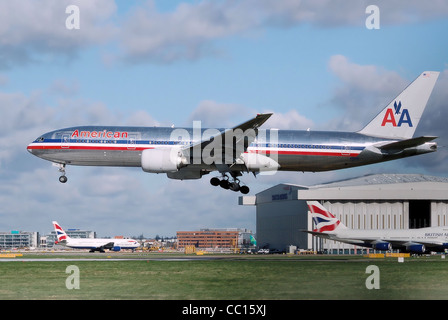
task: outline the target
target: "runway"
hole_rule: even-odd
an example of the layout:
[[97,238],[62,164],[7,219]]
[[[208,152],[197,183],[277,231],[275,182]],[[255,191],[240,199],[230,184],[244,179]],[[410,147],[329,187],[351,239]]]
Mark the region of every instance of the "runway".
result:
[[103,262],[112,261],[171,261],[189,261],[208,260],[212,260],[217,258],[209,257],[202,257],[198,258],[194,257],[178,258],[141,258],[143,257],[137,258],[109,258],[104,258],[6,258],[0,259],[0,263],[3,262],[73,262],[86,261],[84,262],[95,261]]

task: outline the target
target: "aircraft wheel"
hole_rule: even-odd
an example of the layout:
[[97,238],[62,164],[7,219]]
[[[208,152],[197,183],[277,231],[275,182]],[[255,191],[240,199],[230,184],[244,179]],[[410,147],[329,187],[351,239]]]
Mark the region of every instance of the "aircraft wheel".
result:
[[212,178],[211,178],[210,182],[213,186],[217,186],[220,185],[220,179],[216,177]]
[[221,180],[220,182],[220,186],[224,189],[229,189],[230,185],[229,187],[229,181],[227,180]]
[[243,194],[248,194],[250,190],[249,187],[245,186],[241,186],[240,188],[240,192]]
[[59,180],[61,183],[66,183],[68,179],[67,178],[66,176],[61,176],[60,175]]
[[230,191],[231,190],[236,192],[239,191],[240,187],[238,183],[237,182],[233,182],[229,184]]

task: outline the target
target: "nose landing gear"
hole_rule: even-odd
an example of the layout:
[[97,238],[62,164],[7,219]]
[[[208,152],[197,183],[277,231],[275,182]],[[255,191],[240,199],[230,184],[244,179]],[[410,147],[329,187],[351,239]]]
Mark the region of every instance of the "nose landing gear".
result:
[[59,181],[62,183],[66,183],[68,179],[65,175],[63,175],[59,177]]
[[226,174],[223,174],[221,178],[221,179],[217,177],[211,178],[210,183],[214,186],[219,186],[224,189],[229,190],[235,191],[236,192],[240,191],[241,193],[245,194],[249,193],[250,189],[245,185],[241,185],[241,184],[240,180],[235,177],[232,177],[232,181]]
[[66,183],[68,179],[66,176],[66,172],[65,169],[66,165],[64,164],[57,163],[53,163],[53,165],[59,168],[59,173],[60,171],[61,175],[59,178],[59,181],[62,183]]

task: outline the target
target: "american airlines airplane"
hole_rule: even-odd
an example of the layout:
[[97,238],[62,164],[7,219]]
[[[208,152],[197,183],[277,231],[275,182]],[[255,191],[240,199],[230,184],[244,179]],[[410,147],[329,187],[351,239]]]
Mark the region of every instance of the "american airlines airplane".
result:
[[67,180],[65,170],[67,165],[140,167],[146,173],[165,173],[170,179],[199,179],[204,175],[217,171],[219,176],[210,179],[212,185],[248,194],[249,188],[238,179],[244,172],[251,172],[255,175],[261,172],[292,171],[309,171],[313,172],[335,170],[377,163],[436,151],[437,147],[434,136],[413,137],[415,131],[440,72],[425,71],[380,112],[376,117],[361,130],[356,132],[262,129],[258,128],[267,121],[272,114],[259,114],[253,118],[231,129],[202,128],[199,121],[193,121],[193,128],[155,127],[79,126],[52,131],[41,135],[27,147],[28,151],[36,156],[54,163],[61,173],[59,180],[64,184]]
[[394,229],[372,230],[357,230],[348,228],[338,219],[317,201],[309,201],[307,204],[315,226],[314,231],[303,230],[303,231],[322,238],[385,251],[395,249],[401,250],[414,253],[423,253],[429,251],[437,251],[442,252],[448,248],[448,227],[433,227],[414,229]]
[[134,250],[141,246],[136,240],[132,239],[119,239],[85,238],[73,238],[69,237],[59,224],[55,221],[53,221],[54,228],[57,235],[57,244],[76,249],[90,249],[90,252],[98,251],[103,252],[107,249],[114,251],[119,251],[122,249],[127,249]]

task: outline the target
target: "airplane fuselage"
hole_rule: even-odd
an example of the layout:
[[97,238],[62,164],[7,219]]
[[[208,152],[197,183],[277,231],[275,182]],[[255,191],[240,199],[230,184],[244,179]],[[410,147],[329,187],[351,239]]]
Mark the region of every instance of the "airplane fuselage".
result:
[[[83,166],[111,166],[142,167],[142,151],[149,149],[169,149],[175,147],[187,147],[196,143],[202,139],[209,129],[202,129],[199,133],[190,128],[181,128],[187,135],[176,137],[176,130],[180,128],[163,127],[135,127],[84,126],[63,129],[50,132],[43,135],[37,139],[28,146],[28,151],[39,157],[56,163]],[[432,142],[396,152],[389,150],[385,152],[373,146],[382,142],[389,143],[397,140],[373,137],[353,132],[339,132],[260,129],[256,138],[247,148],[246,153],[253,153],[262,155],[275,160],[278,164],[277,170],[286,171],[324,171],[341,169],[380,162],[435,151],[437,145]],[[188,165],[189,169],[200,168],[209,172],[217,170],[215,163],[205,163],[195,157]],[[233,170],[256,171],[237,163],[232,166]],[[224,129],[212,129],[221,131]]]
[[371,230],[365,230],[343,229],[338,231],[333,234],[328,234],[329,239],[361,246],[372,247],[372,243],[380,244],[383,242],[392,242],[392,249],[406,249],[413,245],[415,246],[422,243],[425,244],[426,248],[433,251],[443,251],[448,248],[448,227],[426,227],[428,228],[408,229],[393,229]]
[[101,239],[95,238],[91,239],[85,238],[70,238],[66,241],[60,243],[63,245],[75,249],[88,249],[92,250],[113,249],[117,250],[120,249],[127,249],[134,250],[140,246],[136,240],[130,239]]
[[211,177],[210,184],[246,194],[250,190],[237,178],[246,172],[307,171],[313,172],[335,170],[371,164],[436,151],[437,145],[431,141],[438,137],[425,136],[417,137],[413,136],[440,72],[425,71],[407,87],[359,132],[343,132],[284,130],[273,129],[263,130],[259,128],[271,117],[272,113],[262,113],[230,129],[201,128],[201,121],[193,121],[193,128],[85,126],[62,129],[44,134],[29,145],[28,149],[32,154],[57,164],[62,175],[59,179],[61,183],[66,183],[65,165],[141,167],[144,172],[153,173],[165,173],[170,179],[197,179],[213,171],[218,171],[222,177]]

